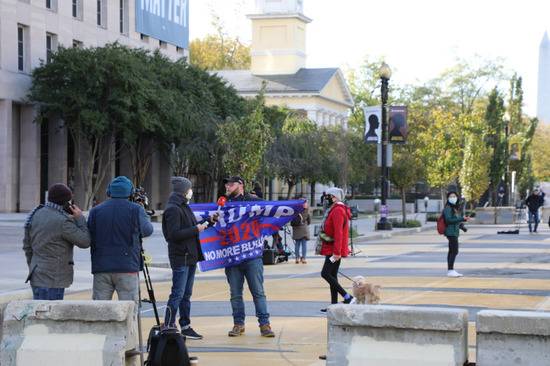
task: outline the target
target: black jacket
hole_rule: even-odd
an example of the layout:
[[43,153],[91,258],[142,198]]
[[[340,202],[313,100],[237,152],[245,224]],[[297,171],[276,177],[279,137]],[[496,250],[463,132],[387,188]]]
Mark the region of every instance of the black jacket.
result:
[[539,194],[541,195],[537,195],[533,194],[529,195],[525,202],[531,212],[535,212],[539,210],[538,209],[544,205],[545,196],[544,193]]
[[197,225],[197,221],[185,198],[181,194],[173,193],[170,196],[163,215],[162,228],[165,239],[168,243],[169,257],[171,268],[193,265],[205,259],[201,247]]
[[242,194],[238,196],[234,197],[228,197],[228,201],[230,202],[247,201],[262,201],[262,199],[248,193],[243,194],[245,195]]

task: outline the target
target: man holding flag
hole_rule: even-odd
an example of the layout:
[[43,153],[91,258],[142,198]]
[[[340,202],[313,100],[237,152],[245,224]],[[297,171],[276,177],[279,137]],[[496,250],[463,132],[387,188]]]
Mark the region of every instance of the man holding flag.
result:
[[[252,295],[259,324],[261,336],[266,337],[276,337],[270,325],[267,301],[264,290],[263,281],[263,264],[262,257],[258,257],[241,262],[234,266],[226,267],[225,272],[230,288],[230,298],[234,323],[233,329],[228,332],[228,336],[233,337],[241,336],[245,331],[245,307],[243,299],[243,287],[245,278]],[[248,201],[261,201],[260,199],[247,193],[245,194],[244,188],[245,182],[241,177],[235,176],[224,180],[227,198],[229,202]]]

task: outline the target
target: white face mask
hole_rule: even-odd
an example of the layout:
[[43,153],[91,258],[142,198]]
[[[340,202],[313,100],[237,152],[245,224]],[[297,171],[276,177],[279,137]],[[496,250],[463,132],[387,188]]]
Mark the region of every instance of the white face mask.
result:
[[458,199],[457,197],[450,197],[448,200],[450,204],[455,205],[457,203]]
[[193,196],[193,192],[191,188],[187,193],[186,196],[185,196],[188,201],[190,201],[191,200]]

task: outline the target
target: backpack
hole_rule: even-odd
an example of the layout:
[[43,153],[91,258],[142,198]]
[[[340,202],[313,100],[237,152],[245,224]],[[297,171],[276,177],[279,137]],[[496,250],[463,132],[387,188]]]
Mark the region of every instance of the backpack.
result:
[[159,328],[158,326],[154,326],[150,331],[147,348],[148,352],[148,357],[145,364],[149,366],[190,366],[190,360],[186,346],[184,337],[177,328]]
[[440,216],[437,220],[437,231],[440,235],[444,235],[447,227],[447,225],[445,221],[445,218],[443,213],[442,212]]

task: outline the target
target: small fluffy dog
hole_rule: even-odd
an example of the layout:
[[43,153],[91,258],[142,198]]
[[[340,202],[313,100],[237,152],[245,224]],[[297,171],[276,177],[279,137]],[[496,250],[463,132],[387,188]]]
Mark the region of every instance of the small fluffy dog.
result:
[[380,300],[380,286],[371,284],[367,282],[363,276],[357,276],[353,278],[353,295],[355,298],[357,304],[378,304]]

